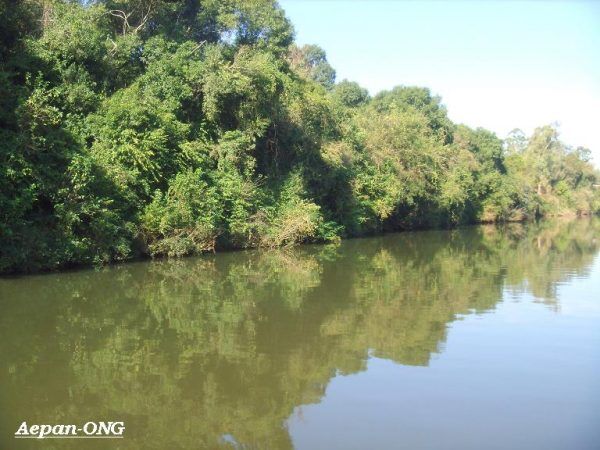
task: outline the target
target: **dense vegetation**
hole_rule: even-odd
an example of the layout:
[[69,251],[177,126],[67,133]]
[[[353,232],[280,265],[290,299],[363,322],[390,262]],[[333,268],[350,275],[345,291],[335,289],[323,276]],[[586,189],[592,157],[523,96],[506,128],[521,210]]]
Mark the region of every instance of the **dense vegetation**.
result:
[[335,72],[318,46],[295,46],[292,26],[274,0],[104,0],[82,2],[61,0],[0,0],[0,272],[27,271],[123,260],[145,254],[176,256],[230,247],[277,246],[411,228],[521,219],[541,215],[594,212],[600,210],[599,176],[588,161],[589,151],[563,145],[554,126],[540,127],[528,138],[516,131],[504,142],[491,132],[452,123],[439,99],[424,88],[400,86],[372,97],[360,85],[346,80],[336,83]]

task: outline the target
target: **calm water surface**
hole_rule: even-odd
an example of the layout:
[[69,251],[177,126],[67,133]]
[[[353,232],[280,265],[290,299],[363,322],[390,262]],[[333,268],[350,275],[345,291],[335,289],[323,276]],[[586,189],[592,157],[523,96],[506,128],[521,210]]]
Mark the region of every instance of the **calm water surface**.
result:
[[[5,279],[0,279],[0,449],[328,449],[523,449],[600,450],[600,219],[398,234],[347,241],[339,246],[310,246],[288,251],[228,253],[181,260],[134,263],[103,269]],[[121,440],[17,440],[12,437],[21,422],[82,424],[90,420],[124,420],[126,436]]]

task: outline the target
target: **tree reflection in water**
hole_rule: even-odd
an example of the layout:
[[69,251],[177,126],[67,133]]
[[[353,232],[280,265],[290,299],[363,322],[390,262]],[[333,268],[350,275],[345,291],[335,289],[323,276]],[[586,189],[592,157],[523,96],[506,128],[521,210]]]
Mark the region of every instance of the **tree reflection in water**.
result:
[[[127,438],[118,443],[121,449],[292,448],[285,421],[297,405],[319,402],[330,379],[337,373],[353,373],[364,369],[369,353],[401,364],[426,366],[445,341],[448,324],[459,315],[492,310],[503,298],[503,291],[528,292],[552,308],[559,308],[555,290],[558,283],[586,273],[598,251],[599,219],[464,228],[451,231],[428,231],[346,241],[339,246],[308,246],[285,251],[239,252],[182,260],[135,263],[91,271],[82,271],[0,280],[0,349],[2,356],[0,376],[0,443],[12,435],[22,420],[32,423],[78,423],[90,420],[125,420]],[[81,440],[44,442],[44,448],[80,448]],[[39,442],[10,441],[11,446],[36,446]],[[86,447],[103,448],[102,441],[85,441]]]

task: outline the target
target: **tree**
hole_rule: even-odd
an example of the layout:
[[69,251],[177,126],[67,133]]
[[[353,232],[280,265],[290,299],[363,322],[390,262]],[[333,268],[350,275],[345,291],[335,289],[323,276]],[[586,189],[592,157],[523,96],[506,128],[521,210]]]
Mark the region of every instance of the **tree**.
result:
[[339,236],[481,221],[516,220],[539,214],[586,214],[600,209],[599,177],[585,149],[574,149],[561,142],[554,126],[539,127],[529,139],[515,131],[503,142],[490,132],[452,123],[440,98],[426,88],[399,86],[370,98],[366,90],[348,79],[335,84],[335,73],[323,49],[315,45],[295,46],[291,24],[275,0],[98,0],[81,2],[66,0],[0,0],[0,272],[45,270],[81,264],[101,264],[142,255],[180,255],[217,249],[336,240]]
[[342,80],[333,87],[332,94],[333,98],[344,106],[350,108],[357,107],[366,104],[370,98],[368,91],[357,83],[346,80]]
[[305,76],[315,81],[323,86],[327,89],[331,89],[334,85],[336,75],[335,71],[328,62],[325,51],[320,47],[316,45],[305,45],[302,47],[293,46],[290,51],[290,60],[293,68],[301,73]]

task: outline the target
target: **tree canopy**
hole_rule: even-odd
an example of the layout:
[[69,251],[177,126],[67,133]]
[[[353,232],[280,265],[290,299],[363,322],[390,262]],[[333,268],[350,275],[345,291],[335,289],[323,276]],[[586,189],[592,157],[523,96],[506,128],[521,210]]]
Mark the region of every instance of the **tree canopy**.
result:
[[337,79],[323,49],[316,45],[296,46],[292,25],[274,0],[101,0],[80,2],[63,0],[0,0],[0,272],[45,270],[82,264],[99,264],[146,255],[183,255],[215,249],[289,245],[309,241],[326,241],[380,231],[487,221],[515,220],[542,215],[591,213],[600,210],[599,174],[589,162],[589,151],[561,143],[556,126],[542,126],[529,137],[515,131],[505,142],[491,132],[452,123],[440,98],[421,87],[400,86],[372,97],[356,83]]

